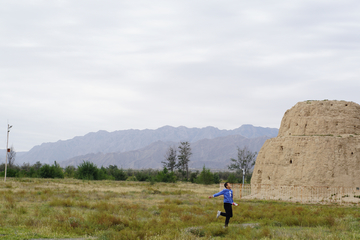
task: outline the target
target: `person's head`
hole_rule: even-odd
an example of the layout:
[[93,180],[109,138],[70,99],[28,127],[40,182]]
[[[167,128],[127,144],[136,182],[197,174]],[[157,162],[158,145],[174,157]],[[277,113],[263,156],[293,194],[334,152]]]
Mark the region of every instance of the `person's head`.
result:
[[224,186],[225,188],[230,189],[231,189],[231,184],[227,182],[224,184]]

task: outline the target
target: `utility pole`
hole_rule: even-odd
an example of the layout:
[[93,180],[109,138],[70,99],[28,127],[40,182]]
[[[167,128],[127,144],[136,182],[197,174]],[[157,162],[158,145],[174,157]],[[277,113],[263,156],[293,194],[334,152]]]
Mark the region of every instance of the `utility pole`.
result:
[[9,135],[10,129],[13,127],[8,124],[7,131],[7,142],[6,151],[6,155],[5,170],[5,175],[4,182],[6,182],[7,166],[7,162],[9,149],[8,147]]
[[242,169],[243,175],[242,187],[244,188],[245,172],[245,169],[244,168]]

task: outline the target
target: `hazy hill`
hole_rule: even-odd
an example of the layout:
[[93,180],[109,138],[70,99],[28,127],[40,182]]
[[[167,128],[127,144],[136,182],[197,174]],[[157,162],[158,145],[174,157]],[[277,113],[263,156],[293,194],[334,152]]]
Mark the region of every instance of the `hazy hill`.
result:
[[270,138],[277,136],[278,129],[272,128],[255,127],[251,125],[245,125],[233,130],[220,130],[214,127],[197,128],[177,127],[165,126],[155,130],[151,130],[147,129],[143,130],[125,130],[110,132],[104,131],[100,131],[93,133],[89,133],[83,136],[78,136],[68,140],[49,143],[44,143],[38,146],[33,147],[30,151],[17,158],[16,163],[21,164],[24,162],[32,164],[38,161],[45,163],[51,164],[55,161],[60,162],[74,157],[88,154],[109,153],[123,153],[143,148],[157,141],[168,142],[173,142],[177,143],[181,141],[188,141],[192,143],[204,139],[212,139],[225,136],[236,135],[240,135],[249,138],[254,138],[262,136],[266,136]]
[[[237,147],[248,146],[251,151],[258,152],[264,143],[270,137],[261,137],[249,139],[239,135],[229,135],[231,136],[220,137],[212,139],[202,139],[191,144],[192,152],[191,160],[189,166],[191,168],[201,169],[205,164],[207,168],[225,169],[230,162],[230,158],[237,158]],[[164,161],[165,157],[164,156],[169,146],[173,146],[178,147],[178,143],[170,142],[157,141],[143,148],[136,150],[126,152],[89,154],[75,157],[60,163],[62,167],[70,165],[76,166],[80,164],[84,161],[89,161],[94,163],[97,165],[106,167],[110,165],[116,165],[125,169],[130,168],[136,169],[153,168],[161,168],[162,166],[161,161]]]

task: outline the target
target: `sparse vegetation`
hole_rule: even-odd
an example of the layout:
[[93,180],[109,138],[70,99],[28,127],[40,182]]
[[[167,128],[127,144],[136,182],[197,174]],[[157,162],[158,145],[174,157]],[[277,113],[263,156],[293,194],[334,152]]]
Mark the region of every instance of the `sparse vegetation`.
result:
[[223,208],[222,199],[208,199],[209,195],[219,190],[219,185],[200,185],[189,183],[156,183],[152,185],[148,182],[114,181],[107,180],[96,181],[65,179],[9,178],[6,183],[0,181],[0,235],[2,239],[71,238],[98,239],[360,239],[360,214],[357,206],[299,205],[301,204],[270,201],[245,200],[237,201],[239,206],[233,208],[234,216],[228,229],[223,228],[224,218],[216,219],[216,211]]
[[[149,182],[153,183],[158,182],[175,182],[182,179],[185,173],[179,170],[171,172],[167,170],[149,169],[143,169],[139,170],[131,169],[120,169],[115,165],[111,165],[107,167],[98,168],[95,164],[85,161],[77,168],[73,166],[68,166],[63,169],[55,162],[53,165],[44,164],[43,166],[39,161],[33,165],[24,163],[21,167],[15,165],[12,167],[7,169],[7,177],[26,178],[75,178],[85,180],[103,180],[126,181],[132,181]],[[197,170],[189,170],[190,177],[189,181],[193,183],[212,184],[227,180],[230,174],[233,174],[233,183],[240,183],[242,180],[242,173],[238,171],[234,172],[226,171],[212,172],[208,169],[204,169],[207,171],[201,173]],[[4,175],[4,166],[0,164],[0,177]],[[249,182],[251,177],[251,173],[247,175],[246,181]],[[210,174],[212,180],[208,181]],[[185,178],[184,181],[188,181]]]

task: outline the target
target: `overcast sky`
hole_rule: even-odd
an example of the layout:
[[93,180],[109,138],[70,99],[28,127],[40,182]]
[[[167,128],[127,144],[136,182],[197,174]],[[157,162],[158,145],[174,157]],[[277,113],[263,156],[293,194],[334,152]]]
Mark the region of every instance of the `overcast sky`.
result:
[[9,122],[12,126],[9,143],[18,151],[26,151],[42,143],[68,139],[100,130],[112,131],[130,129],[156,129],[165,125],[195,127],[213,126],[222,129],[235,129],[246,123],[256,126],[279,128],[284,112],[300,101],[311,100],[345,100],[360,103],[360,1],[302,0],[283,1],[213,0],[184,0],[180,1],[164,0],[133,0],[129,1],[113,0],[96,1],[92,0],[0,0],[0,127],[0,149],[6,148],[6,130]]

